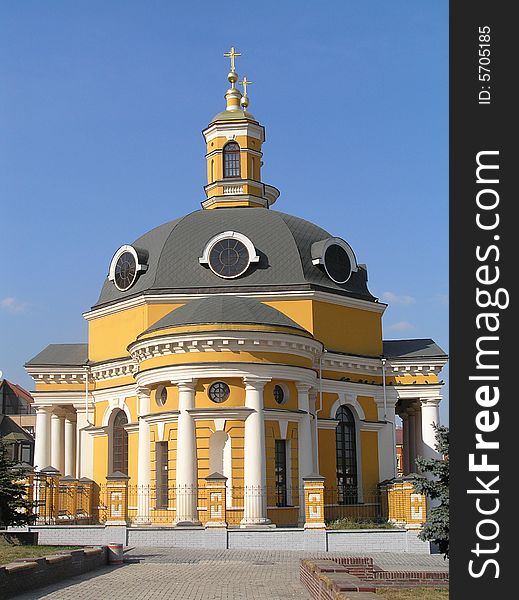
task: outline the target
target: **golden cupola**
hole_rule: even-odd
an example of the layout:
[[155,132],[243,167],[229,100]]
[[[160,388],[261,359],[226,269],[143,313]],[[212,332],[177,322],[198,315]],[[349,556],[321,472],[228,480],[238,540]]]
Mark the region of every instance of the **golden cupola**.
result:
[[[207,197],[202,203],[204,209],[231,207],[263,207],[268,208],[278,199],[279,191],[272,186],[264,184],[261,179],[262,155],[262,145],[265,140],[265,129],[248,110],[249,100],[247,87],[253,83],[245,77],[240,82],[235,67],[235,58],[241,55],[232,47],[224,56],[230,59],[231,67],[228,77],[230,87],[225,94],[226,108],[215,116],[203,133],[207,146],[207,176],[208,182],[204,189]],[[237,82],[244,88],[242,93],[236,86]]]

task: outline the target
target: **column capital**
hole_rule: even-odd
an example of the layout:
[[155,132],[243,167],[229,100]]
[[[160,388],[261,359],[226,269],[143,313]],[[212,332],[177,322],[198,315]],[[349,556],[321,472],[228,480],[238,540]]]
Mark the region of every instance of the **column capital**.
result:
[[253,390],[262,391],[265,385],[271,381],[271,378],[263,378],[250,376],[246,376],[242,378],[246,388],[255,389]]
[[419,401],[421,406],[424,407],[438,407],[442,399],[441,397],[436,397],[438,398],[420,398]]
[[143,397],[148,398],[150,397],[151,393],[151,392],[150,388],[143,386],[140,385],[136,387],[136,393],[139,398]]
[[66,415],[66,410],[60,406],[57,406],[52,408],[52,412],[51,417],[64,418]]
[[37,414],[40,413],[46,413],[50,414],[51,413],[52,405],[43,405],[35,404],[37,405],[33,405],[33,407]]
[[307,392],[309,393],[312,388],[312,385],[305,383],[299,382],[297,382],[295,383],[298,393],[300,392],[304,393]]
[[172,384],[177,385],[179,392],[181,392],[194,391],[197,383],[197,379],[184,379],[182,380],[174,381],[173,379],[171,382]]

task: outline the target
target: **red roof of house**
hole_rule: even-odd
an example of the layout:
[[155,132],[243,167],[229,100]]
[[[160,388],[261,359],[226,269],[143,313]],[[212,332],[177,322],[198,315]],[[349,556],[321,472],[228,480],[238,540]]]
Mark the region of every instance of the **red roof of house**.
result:
[[0,384],[6,385],[19,397],[24,399],[31,404],[35,401],[31,394],[19,385],[12,383],[5,379]]

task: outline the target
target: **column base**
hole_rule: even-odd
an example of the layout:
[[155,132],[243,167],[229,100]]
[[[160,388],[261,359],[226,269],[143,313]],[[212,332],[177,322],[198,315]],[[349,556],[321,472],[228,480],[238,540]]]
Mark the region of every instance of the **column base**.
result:
[[240,523],[240,528],[263,529],[271,529],[276,528],[276,524],[272,523],[271,519],[263,518],[262,519],[258,519],[254,521],[247,520],[243,519]]
[[197,520],[190,521],[186,520],[182,521],[175,521],[174,524],[175,527],[181,527],[179,528],[186,527],[201,527],[202,525],[201,521]]
[[150,518],[148,517],[137,517],[133,523],[131,524],[134,526],[140,526],[138,527],[145,526],[150,526],[153,524]]

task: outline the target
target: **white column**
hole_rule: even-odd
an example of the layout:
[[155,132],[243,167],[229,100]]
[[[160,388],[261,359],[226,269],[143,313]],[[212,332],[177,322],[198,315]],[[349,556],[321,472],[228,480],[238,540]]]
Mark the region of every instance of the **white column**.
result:
[[179,410],[177,434],[176,471],[176,524],[199,524],[197,512],[197,460],[195,426],[194,420],[188,411],[195,407],[195,390],[196,380],[178,382],[179,400]]
[[136,522],[142,525],[151,523],[150,518],[150,497],[151,493],[150,484],[150,425],[144,418],[150,413],[150,390],[143,388],[138,388],[139,408],[138,469],[138,495],[137,493],[138,506]]
[[410,459],[409,449],[410,443],[410,426],[409,415],[404,411],[399,414],[403,422],[403,474],[406,475],[409,473]]
[[35,437],[35,448],[34,465],[36,471],[40,471],[45,468],[51,465],[50,449],[50,423],[51,415],[49,406],[41,406],[35,405],[36,414]]
[[69,412],[65,415],[64,432],[64,475],[76,478],[76,424],[75,415]]
[[379,480],[382,481],[395,478],[397,474],[396,455],[395,426],[395,408],[393,402],[388,401],[385,408],[383,402],[377,403],[378,415],[378,420],[386,422],[384,426],[378,433],[378,448],[379,470]]
[[90,425],[87,417],[93,414],[93,407],[89,407],[88,415],[84,403],[74,405],[76,412],[76,478],[88,478],[93,480],[93,438],[86,430]]
[[298,409],[305,413],[299,421],[298,432],[298,477],[299,517],[299,521],[304,524],[305,520],[304,489],[304,483],[303,478],[309,476],[314,472],[313,465],[313,461],[314,452],[312,442],[312,419],[310,413],[310,406],[309,391],[311,386],[298,383],[296,386],[298,394]]
[[441,457],[435,448],[436,440],[433,425],[439,425],[440,421],[439,416],[439,404],[441,400],[440,398],[436,398],[432,399],[421,399],[421,424],[422,450],[424,458],[432,458],[436,459]]
[[63,414],[59,408],[55,408],[51,416],[51,466],[58,470],[63,477],[64,472],[64,418]]
[[245,406],[253,410],[245,420],[244,460],[244,516],[241,522],[241,527],[268,525],[270,521],[267,517],[266,492],[266,465],[265,442],[265,432],[263,406],[263,390],[268,379],[244,378],[246,394],[245,401]]

